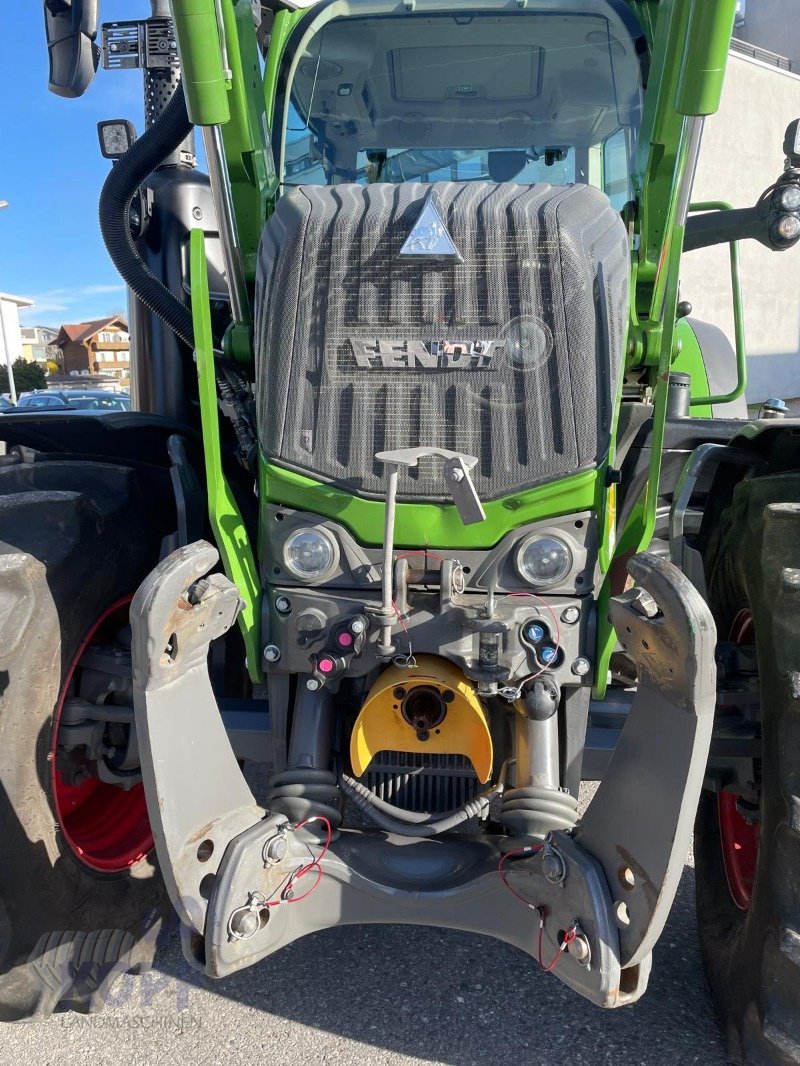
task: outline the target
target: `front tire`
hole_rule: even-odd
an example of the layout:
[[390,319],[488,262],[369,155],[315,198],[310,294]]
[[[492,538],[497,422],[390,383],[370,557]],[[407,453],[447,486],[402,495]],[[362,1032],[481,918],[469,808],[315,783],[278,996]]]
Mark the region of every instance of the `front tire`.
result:
[[[134,470],[106,463],[54,459],[22,453],[0,459],[0,976],[0,1020],[11,1021],[49,1014],[59,1004],[81,1010],[99,1009],[110,982],[120,972],[149,964],[166,896],[152,855],[146,854],[151,839],[134,796],[120,804],[114,792],[96,796],[94,804],[84,802],[100,783],[83,790],[65,784],[54,745],[58,712],[88,645],[107,638],[103,625],[126,623],[126,602],[158,559],[169,507],[147,498]],[[118,829],[125,810],[131,821],[127,836]],[[104,832],[91,822],[106,817]]]

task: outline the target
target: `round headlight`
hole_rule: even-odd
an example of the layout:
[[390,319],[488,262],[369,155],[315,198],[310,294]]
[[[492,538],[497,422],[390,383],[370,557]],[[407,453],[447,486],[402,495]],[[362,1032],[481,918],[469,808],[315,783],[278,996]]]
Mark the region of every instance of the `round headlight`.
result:
[[562,582],[573,568],[573,554],[569,546],[561,539],[553,535],[542,534],[533,536],[523,541],[517,552],[516,561],[517,569],[522,579],[534,586],[548,587]]
[[293,576],[304,581],[319,581],[328,575],[335,567],[338,557],[337,547],[332,537],[325,530],[315,527],[295,530],[285,541],[283,549],[283,557],[286,568]]
[[787,184],[780,192],[779,196],[781,208],[787,211],[794,211],[800,209],[800,186],[793,184]]

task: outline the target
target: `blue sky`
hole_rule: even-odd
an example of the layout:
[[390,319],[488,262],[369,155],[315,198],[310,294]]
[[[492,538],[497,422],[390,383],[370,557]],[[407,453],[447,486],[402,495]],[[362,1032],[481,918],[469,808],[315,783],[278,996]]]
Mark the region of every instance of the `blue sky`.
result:
[[[82,99],[62,99],[47,91],[48,66],[41,0],[2,0],[2,30],[0,34],[0,76],[4,102],[0,112],[0,199],[9,200],[9,207],[0,211],[0,290],[35,299],[36,306],[20,315],[24,324],[55,325],[98,317],[126,308],[125,289],[102,244],[97,219],[98,196],[110,163],[100,156],[95,123],[104,118],[129,117],[141,133],[143,126],[140,72],[106,72],[100,69],[94,82]],[[147,17],[151,11],[147,0],[100,0],[102,21]]]

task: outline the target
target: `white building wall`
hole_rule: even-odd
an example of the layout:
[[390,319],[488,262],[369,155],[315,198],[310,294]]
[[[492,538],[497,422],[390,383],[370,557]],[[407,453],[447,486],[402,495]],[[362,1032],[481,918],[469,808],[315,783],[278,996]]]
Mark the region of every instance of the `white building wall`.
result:
[[21,329],[19,317],[19,308],[31,306],[33,301],[14,298],[4,294],[0,294],[0,313],[2,317],[0,321],[0,361],[6,366],[9,355],[11,363],[22,356],[22,346]]
[[797,0],[746,0],[744,23],[734,30],[734,36],[757,47],[769,50],[792,61],[794,67],[800,66],[800,20]]
[[[736,207],[752,206],[768,186],[782,173],[784,129],[790,120],[800,115],[800,80],[798,76],[731,53],[720,111],[706,121],[704,139],[692,197],[693,201],[724,200]],[[774,253],[753,240],[740,243],[749,379],[747,398],[752,404],[771,396],[800,397],[800,245],[786,252]],[[685,254],[681,274],[681,297],[693,303],[693,315],[720,326],[733,342],[730,273],[727,245]]]

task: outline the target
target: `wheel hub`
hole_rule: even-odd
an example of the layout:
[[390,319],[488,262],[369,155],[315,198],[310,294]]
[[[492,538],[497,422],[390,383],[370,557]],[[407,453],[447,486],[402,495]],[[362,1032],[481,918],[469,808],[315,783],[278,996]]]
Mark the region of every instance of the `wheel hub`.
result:
[[[63,837],[76,857],[88,867],[103,873],[119,873],[133,866],[153,848],[153,837],[149,822],[143,785],[137,775],[126,769],[128,780],[119,775],[120,751],[124,744],[129,748],[130,728],[118,721],[127,717],[125,667],[130,665],[129,651],[119,644],[119,634],[128,623],[129,596],[110,606],[89,630],[66,674],[55,713],[51,754],[53,800]],[[65,707],[72,701],[84,699],[88,710],[103,702],[103,696],[113,703],[113,716],[117,721],[100,728],[103,741],[96,752],[86,745],[75,746],[67,737],[68,727]],[[97,664],[105,657],[98,654],[98,647],[113,647],[113,653],[106,657],[111,664],[106,685],[97,685]]]

